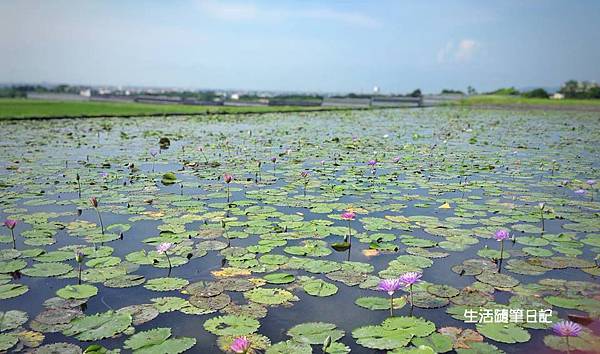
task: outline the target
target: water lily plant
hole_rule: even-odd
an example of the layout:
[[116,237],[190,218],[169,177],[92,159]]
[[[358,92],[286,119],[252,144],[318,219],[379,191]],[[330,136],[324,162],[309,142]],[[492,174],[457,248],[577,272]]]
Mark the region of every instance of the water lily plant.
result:
[[422,273],[418,272],[409,272],[402,274],[399,279],[400,283],[405,287],[409,287],[409,292],[411,307],[411,316],[412,314],[412,308],[414,307],[413,294],[413,285],[419,282],[422,276]]
[[401,279],[383,279],[379,281],[377,288],[378,290],[387,292],[390,297],[390,316],[393,316],[393,296],[395,292],[401,288],[402,284],[400,280]]
[[89,200],[92,207],[96,210],[99,220],[101,228],[101,233],[104,234],[104,230],[103,221],[100,213],[98,207],[99,207],[99,203],[97,198],[95,197],[91,197]]
[[227,200],[228,206],[230,203],[230,183],[232,182],[233,178],[234,177],[230,174],[226,173],[223,176],[224,182],[225,180],[227,187]]
[[158,155],[159,151],[160,150],[155,149],[151,149],[150,148],[149,153],[152,157],[152,172],[156,171],[155,170],[155,164],[156,156]]
[[276,167],[277,158],[278,157],[274,156],[272,158],[271,156],[271,161],[273,164],[273,171],[275,171]]
[[199,146],[197,149],[202,155],[204,159],[206,164],[208,164],[209,163],[207,158],[205,154],[203,146]]
[[539,211],[540,209],[541,223],[541,227],[543,233],[544,231],[544,214],[545,204],[544,202],[540,202],[538,205]]
[[561,321],[556,323],[552,327],[552,329],[556,335],[560,336],[565,337],[567,353],[570,353],[569,337],[575,337],[579,336],[580,332],[582,331],[582,327],[578,324],[574,322],[570,321]]
[[15,237],[14,230],[17,224],[17,220],[11,219],[6,219],[4,222],[4,226],[8,228],[10,230],[12,238],[13,244],[13,249],[16,249],[16,241]]
[[374,174],[376,173],[376,167],[377,161],[373,159],[371,160],[369,160],[367,164],[371,169],[371,173]]
[[236,337],[230,346],[230,348],[234,353],[241,354],[247,354],[252,352],[251,345],[251,343],[246,336],[238,336],[240,337]]
[[76,173],[76,178],[78,189],[78,198],[81,198],[81,188],[80,177],[79,173]]
[[510,236],[509,231],[502,229],[495,231],[494,238],[501,243],[500,250],[500,256],[499,261],[498,272],[502,271],[501,270],[501,265],[503,257],[504,245],[504,240],[508,239]]
[[174,243],[167,242],[163,242],[156,246],[156,249],[157,253],[165,255],[167,259],[169,267],[168,276],[170,276],[172,268],[172,265],[169,256],[167,252],[172,248],[173,244]]
[[78,284],[81,284],[82,265],[84,258],[84,254],[81,250],[77,249],[76,251],[75,249],[75,260],[77,261],[78,265]]
[[349,244],[351,244],[351,235],[352,237],[351,230],[351,221],[355,220],[356,215],[357,214],[352,211],[347,211],[343,213],[342,212],[341,217],[342,219],[347,221],[348,223],[348,232],[347,239]]
[[594,185],[596,184],[596,180],[590,179],[586,181],[586,184],[588,184],[590,189],[590,201],[593,201],[594,191]]
[[300,175],[303,180],[304,187],[303,194],[305,198],[306,196],[306,189],[309,182],[310,174],[310,172],[305,170],[300,173]]

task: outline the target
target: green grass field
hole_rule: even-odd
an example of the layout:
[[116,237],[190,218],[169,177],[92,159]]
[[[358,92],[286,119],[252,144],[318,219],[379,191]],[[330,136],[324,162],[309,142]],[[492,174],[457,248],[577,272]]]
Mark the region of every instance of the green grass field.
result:
[[218,106],[201,106],[161,104],[123,103],[107,102],[73,101],[30,100],[22,99],[0,99],[0,119],[12,118],[77,117],[123,116],[146,115],[179,114],[233,113],[257,113],[324,110],[322,107],[276,106],[244,107]]
[[600,107],[600,100],[591,99],[587,100],[579,99],[564,99],[560,100],[536,98],[527,98],[518,96],[498,95],[480,95],[466,98],[458,102],[463,105],[471,105],[475,106],[479,105],[502,106],[506,105],[509,106],[513,105],[517,106],[521,105],[525,106],[529,105],[534,106],[587,106]]

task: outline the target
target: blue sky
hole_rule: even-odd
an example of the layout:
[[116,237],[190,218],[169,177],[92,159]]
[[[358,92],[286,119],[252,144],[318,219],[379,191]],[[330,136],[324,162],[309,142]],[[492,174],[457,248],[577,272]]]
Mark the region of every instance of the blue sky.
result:
[[101,0],[96,1],[38,0],[0,0],[0,82],[39,82],[187,87],[192,88],[222,88],[338,92],[370,92],[374,85],[380,86],[383,92],[407,92],[418,87],[427,92],[436,92],[443,88],[465,89],[469,84],[482,91],[505,86],[557,86],[568,79],[600,81],[600,1],[589,0],[413,1],[402,0],[338,1],[284,0],[258,1],[176,0],[163,1]]

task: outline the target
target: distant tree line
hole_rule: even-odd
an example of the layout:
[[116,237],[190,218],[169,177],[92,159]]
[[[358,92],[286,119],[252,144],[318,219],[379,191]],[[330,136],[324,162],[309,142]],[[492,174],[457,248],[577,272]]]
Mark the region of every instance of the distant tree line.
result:
[[[600,99],[600,86],[594,82],[570,80],[563,84],[561,88],[558,92],[564,95],[564,98],[571,99]],[[513,87],[509,87],[507,88],[501,88],[497,90],[485,93],[492,95],[503,95],[520,96],[528,98],[549,98],[550,94],[543,88],[538,88],[525,92],[521,92]]]
[[559,91],[561,93],[567,98],[586,99],[600,99],[600,86],[596,83],[587,81],[583,81],[569,80],[563,85]]
[[18,86],[0,87],[0,98],[25,98],[27,92],[48,92],[47,88],[42,86],[26,85],[16,85]]

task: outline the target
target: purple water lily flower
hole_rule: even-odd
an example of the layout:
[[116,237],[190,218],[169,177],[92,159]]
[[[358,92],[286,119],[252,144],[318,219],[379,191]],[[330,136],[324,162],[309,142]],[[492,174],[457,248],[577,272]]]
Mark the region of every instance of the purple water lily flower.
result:
[[498,241],[502,241],[508,239],[510,236],[509,232],[506,230],[502,229],[495,231],[494,238]]
[[367,164],[372,167],[376,165],[377,163],[377,161],[375,160],[369,160]]
[[582,189],[579,189],[574,192],[574,193],[578,195],[584,195],[586,194],[586,190]]
[[381,291],[385,291],[391,296],[393,295],[395,291],[399,290],[402,286],[402,284],[399,279],[381,279],[379,283],[377,289]]
[[510,236],[510,234],[508,230],[500,229],[495,232],[494,237],[497,241],[501,242],[500,257],[500,261],[498,267],[498,272],[502,271],[501,270],[501,264],[503,257],[504,244],[504,240],[508,239]]
[[416,272],[409,272],[402,274],[399,279],[401,283],[405,286],[410,286],[419,282],[422,276],[422,273]]
[[567,353],[570,353],[570,349],[569,340],[570,337],[575,337],[579,336],[580,332],[582,331],[582,327],[578,324],[574,322],[570,321],[562,321],[555,323],[552,327],[553,332],[557,335],[565,338]]
[[570,337],[575,337],[579,335],[583,328],[578,324],[574,322],[570,321],[561,321],[556,323],[552,327],[553,332],[559,336]]
[[173,245],[172,243],[168,242],[163,242],[156,246],[156,249],[159,254],[162,254],[167,252]]
[[387,292],[390,297],[390,316],[393,316],[393,294],[402,287],[402,284],[399,279],[384,279],[380,280],[377,288],[378,290]]
[[167,242],[163,242],[156,246],[156,252],[160,254],[164,254],[166,257],[168,262],[169,268],[168,276],[170,276],[172,268],[172,265],[169,257],[167,251],[172,248],[173,244],[174,243]]
[[595,180],[591,179],[589,180],[587,180],[586,183],[591,186],[593,186],[596,182]]
[[402,274],[399,279],[400,283],[405,287],[408,286],[409,288],[409,292],[411,307],[410,316],[412,316],[412,311],[414,306],[413,293],[413,285],[419,282],[422,276],[422,273],[418,272],[408,272],[403,274]]

